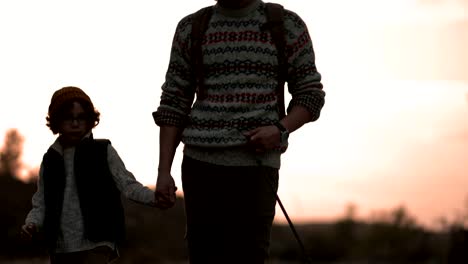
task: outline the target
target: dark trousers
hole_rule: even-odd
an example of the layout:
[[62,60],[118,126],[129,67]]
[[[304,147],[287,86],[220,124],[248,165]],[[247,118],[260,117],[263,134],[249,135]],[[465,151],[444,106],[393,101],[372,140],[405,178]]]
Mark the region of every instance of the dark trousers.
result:
[[114,251],[110,248],[106,246],[100,246],[93,249],[89,250],[67,253],[58,253],[50,255],[50,263],[53,264],[105,264],[110,262],[113,258]]
[[270,233],[275,213],[276,195],[278,184],[278,169],[267,167],[239,167],[221,166],[195,160],[185,156],[182,165],[182,180],[184,195],[187,224],[187,240],[190,264],[231,263],[251,264],[264,263],[268,256]]

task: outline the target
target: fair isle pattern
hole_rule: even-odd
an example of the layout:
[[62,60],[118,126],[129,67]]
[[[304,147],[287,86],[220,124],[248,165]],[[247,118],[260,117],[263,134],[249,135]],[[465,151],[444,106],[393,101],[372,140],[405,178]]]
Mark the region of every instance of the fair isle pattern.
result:
[[[254,128],[272,124],[278,120],[277,74],[278,70],[277,52],[269,31],[260,29],[266,20],[263,1],[256,1],[256,8],[242,16],[228,16],[216,5],[202,42],[206,97],[192,104],[195,97],[194,74],[190,66],[190,36],[192,15],[187,16],[179,22],[174,36],[170,60],[165,82],[162,87],[161,101],[157,111],[153,113],[155,121],[158,125],[166,125],[185,126],[182,139],[186,146],[199,147],[213,147],[217,148],[241,146],[247,144],[243,133]],[[313,114],[314,120],[318,118],[324,102],[324,93],[322,89],[321,78],[315,67],[315,58],[311,40],[306,25],[298,15],[291,11],[285,9],[286,52],[288,60],[288,90],[292,98],[287,108],[298,105],[305,107]]]

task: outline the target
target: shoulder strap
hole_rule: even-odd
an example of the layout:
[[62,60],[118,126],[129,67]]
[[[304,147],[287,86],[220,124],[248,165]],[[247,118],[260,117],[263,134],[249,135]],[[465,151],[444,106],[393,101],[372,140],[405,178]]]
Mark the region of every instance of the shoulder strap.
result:
[[284,86],[287,79],[287,65],[286,48],[286,44],[284,24],[284,9],[282,5],[274,3],[265,3],[266,8],[265,12],[266,12],[267,23],[266,27],[271,32],[272,38],[277,50],[278,68],[278,85],[277,89],[278,103],[278,111],[280,119],[281,119],[286,115],[284,97]]
[[213,6],[209,6],[201,9],[192,15],[191,45],[190,49],[192,66],[196,87],[197,97],[202,98],[205,96],[204,91],[204,72],[203,61],[202,46],[203,38],[208,26],[208,24],[213,12]]

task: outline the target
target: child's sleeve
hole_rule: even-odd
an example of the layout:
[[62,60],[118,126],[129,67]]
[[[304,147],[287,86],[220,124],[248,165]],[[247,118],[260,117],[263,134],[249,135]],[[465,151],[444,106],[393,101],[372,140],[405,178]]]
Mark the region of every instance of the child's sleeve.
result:
[[156,204],[154,198],[154,191],[147,187],[142,185],[134,176],[131,172],[127,170],[122,160],[113,146],[109,143],[107,157],[110,171],[112,175],[117,187],[120,191],[126,198],[138,203],[151,206],[155,206]]
[[43,168],[42,164],[41,164],[39,172],[39,176],[37,184],[37,189],[35,193],[32,198],[32,208],[28,214],[25,220],[25,223],[33,223],[38,227],[42,227],[45,215],[45,210],[44,191],[43,193],[44,188],[44,184],[42,174],[43,176]]

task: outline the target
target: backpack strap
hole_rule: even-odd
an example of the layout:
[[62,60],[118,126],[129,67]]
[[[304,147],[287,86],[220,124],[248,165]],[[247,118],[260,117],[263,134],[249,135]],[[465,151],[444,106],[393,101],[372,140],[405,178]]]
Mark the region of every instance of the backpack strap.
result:
[[208,27],[208,24],[213,12],[213,6],[209,6],[201,9],[192,15],[191,45],[190,50],[190,55],[192,66],[196,88],[197,98],[204,98],[206,94],[204,84],[204,72],[203,61],[202,44],[204,35]]
[[281,120],[286,114],[284,98],[284,85],[287,80],[288,72],[286,52],[286,44],[284,24],[284,9],[282,5],[274,3],[265,3],[266,8],[265,11],[266,12],[267,24],[263,26],[270,31],[272,38],[277,50],[278,68],[278,84],[277,88],[278,104],[278,112]]

